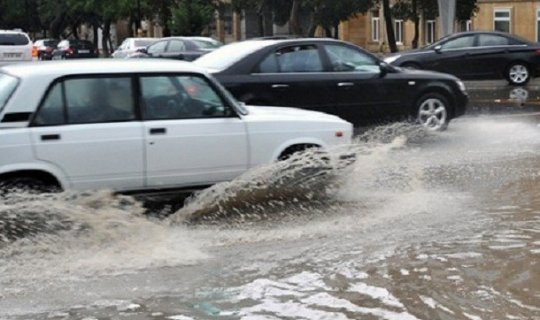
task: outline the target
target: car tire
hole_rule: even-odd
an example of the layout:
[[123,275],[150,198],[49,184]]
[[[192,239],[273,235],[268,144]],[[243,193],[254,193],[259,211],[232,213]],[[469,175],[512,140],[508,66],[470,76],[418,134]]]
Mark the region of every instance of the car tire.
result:
[[514,62],[507,68],[506,75],[508,82],[512,85],[525,85],[529,81],[531,77],[531,73],[529,68],[526,63],[520,62]]
[[448,99],[440,93],[426,93],[418,99],[416,105],[416,121],[428,130],[435,131],[443,131],[447,128],[450,118],[450,105]]
[[14,191],[22,191],[34,194],[40,193],[51,192],[56,192],[61,191],[59,187],[46,182],[42,180],[31,177],[26,177],[14,177],[10,178],[0,181],[0,195],[4,195],[9,192]]

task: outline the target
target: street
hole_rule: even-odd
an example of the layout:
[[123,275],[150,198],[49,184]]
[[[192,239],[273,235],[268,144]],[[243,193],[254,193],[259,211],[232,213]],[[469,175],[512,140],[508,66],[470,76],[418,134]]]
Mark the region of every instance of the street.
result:
[[[13,242],[0,239],[0,319],[418,319],[540,319],[540,125],[540,79],[524,87],[510,87],[503,81],[466,82],[471,100],[466,115],[453,120],[447,131],[431,133],[413,125],[401,123],[363,130],[357,138],[355,164],[337,172],[335,180],[323,175],[316,185],[322,187],[311,195],[299,194],[285,198],[260,197],[248,198],[246,186],[258,185],[269,194],[277,193],[281,185],[268,183],[277,166],[270,165],[249,173],[250,185],[240,178],[229,183],[220,184],[190,200],[188,204],[166,218],[144,215],[143,205],[129,197],[116,196],[107,191],[39,196],[15,195],[0,207],[0,231],[12,221],[22,222],[15,228],[36,230],[35,236]],[[213,217],[210,212],[202,222],[186,223],[199,208],[217,203],[230,207],[228,216]]]

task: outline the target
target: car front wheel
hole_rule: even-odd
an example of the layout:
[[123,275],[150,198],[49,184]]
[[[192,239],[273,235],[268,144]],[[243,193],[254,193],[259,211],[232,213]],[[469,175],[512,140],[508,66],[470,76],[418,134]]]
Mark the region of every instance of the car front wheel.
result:
[[511,85],[525,85],[530,79],[531,75],[528,67],[525,63],[517,62],[510,65],[507,71],[507,79]]
[[449,114],[450,106],[448,100],[443,95],[436,93],[429,93],[422,96],[417,103],[417,122],[429,130],[437,131],[441,131],[447,128],[449,120]]

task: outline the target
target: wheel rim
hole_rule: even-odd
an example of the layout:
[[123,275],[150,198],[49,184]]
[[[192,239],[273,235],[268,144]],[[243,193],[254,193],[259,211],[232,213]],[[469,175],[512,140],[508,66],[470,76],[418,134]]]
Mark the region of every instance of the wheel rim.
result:
[[431,130],[438,130],[442,129],[445,125],[447,120],[447,111],[444,102],[439,99],[435,98],[430,98],[423,101],[420,106],[419,111],[418,119],[421,125]]
[[514,83],[523,83],[528,80],[529,74],[527,67],[523,65],[517,64],[519,65],[514,65],[510,68],[509,73],[510,80]]

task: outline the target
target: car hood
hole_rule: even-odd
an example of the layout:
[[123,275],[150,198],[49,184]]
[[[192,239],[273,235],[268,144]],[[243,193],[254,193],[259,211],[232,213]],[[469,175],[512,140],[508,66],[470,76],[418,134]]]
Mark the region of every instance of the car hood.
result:
[[282,107],[258,106],[245,106],[249,113],[244,117],[254,120],[284,120],[306,121],[339,122],[346,123],[348,122],[334,115],[324,113],[315,111],[299,109],[300,108]]
[[394,68],[398,69],[400,73],[404,74],[408,76],[408,78],[415,79],[423,79],[427,78],[432,79],[449,80],[452,80],[456,81],[460,79],[455,76],[450,74],[435,71],[414,69],[398,67],[394,66]]

